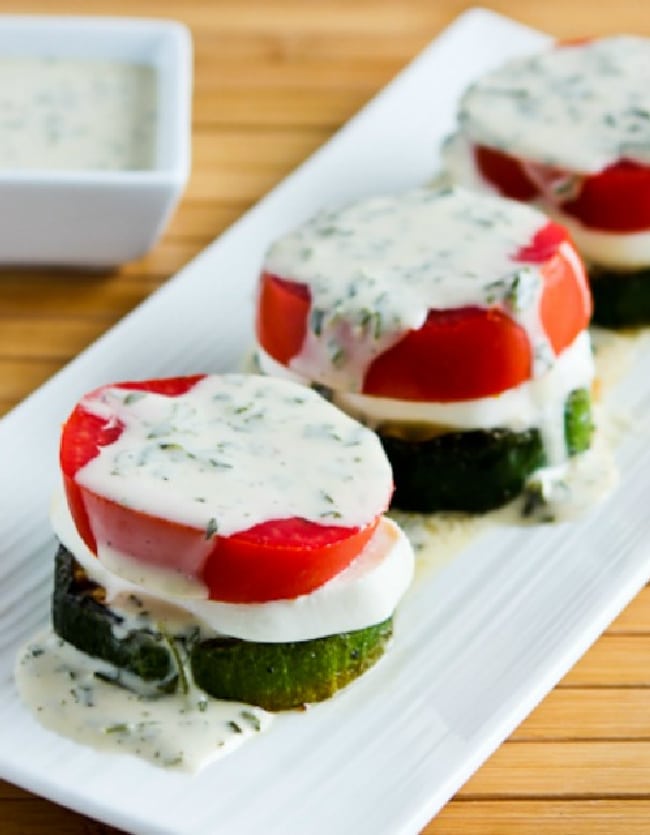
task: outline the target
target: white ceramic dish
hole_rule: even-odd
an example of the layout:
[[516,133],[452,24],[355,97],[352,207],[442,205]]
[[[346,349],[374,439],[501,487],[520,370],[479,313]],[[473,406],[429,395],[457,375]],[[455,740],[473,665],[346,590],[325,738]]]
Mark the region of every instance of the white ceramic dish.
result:
[[159,20],[67,17],[25,17],[1,16],[0,21],[0,57],[49,57],[141,63],[155,68],[158,110],[155,133],[155,163],[149,171],[114,171],[0,170],[0,264],[34,264],[108,268],[142,255],[155,243],[165,226],[187,181],[190,159],[191,40],[187,28],[175,22]]
[[134,759],[96,753],[43,730],[20,704],[11,676],[16,647],[46,622],[54,542],[47,521],[48,500],[55,482],[58,426],[78,396],[104,381],[234,367],[251,344],[253,289],[262,255],[269,241],[322,204],[425,181],[436,166],[435,145],[452,126],[456,98],[469,79],[511,54],[537,48],[544,37],[492,13],[477,11],[462,16],[336,137],[160,291],[0,422],[0,590],[0,776],[133,833],[152,835],[207,835],[214,832],[301,835],[416,833],[570,667],[648,578],[650,571],[650,480],[650,379],[642,367],[650,362],[648,345],[617,392],[618,403],[635,419],[635,433],[627,435],[618,452],[624,487],[584,520],[574,525],[495,529],[472,543],[439,573],[424,575],[405,599],[397,618],[395,643],[379,665],[337,698],[301,714],[280,717],[270,732],[194,777],[160,771]]

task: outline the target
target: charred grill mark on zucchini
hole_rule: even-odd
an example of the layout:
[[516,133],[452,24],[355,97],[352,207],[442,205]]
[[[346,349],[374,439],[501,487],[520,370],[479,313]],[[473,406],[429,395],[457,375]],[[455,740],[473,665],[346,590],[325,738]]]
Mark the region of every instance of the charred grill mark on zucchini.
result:
[[[500,428],[446,433],[420,442],[379,435],[392,466],[396,485],[392,507],[415,512],[454,511],[485,512],[501,506],[520,494],[528,477],[546,463],[541,434],[536,428],[520,432]],[[565,435],[568,455],[574,455],[589,448],[593,430],[589,392],[585,389],[577,389],[569,395],[565,408]]]
[[650,324],[650,267],[631,272],[620,272],[602,267],[594,267],[589,270],[589,275],[594,305],[592,323],[610,328],[619,328],[632,327]]
[[326,699],[370,668],[381,656],[392,634],[392,617],[381,623],[364,629],[301,642],[279,643],[258,643],[226,639],[214,639],[195,645],[191,653],[192,672],[196,684],[212,696],[223,699],[242,701],[270,710],[283,710]]
[[61,544],[55,558],[55,578],[52,602],[52,619],[55,632],[66,641],[85,653],[114,665],[118,669],[136,676],[147,683],[154,683],[159,692],[170,692],[176,689],[178,676],[175,665],[164,637],[147,629],[132,630],[123,638],[117,638],[112,629],[122,623],[122,617],[103,603],[105,590],[90,580],[69,551]]

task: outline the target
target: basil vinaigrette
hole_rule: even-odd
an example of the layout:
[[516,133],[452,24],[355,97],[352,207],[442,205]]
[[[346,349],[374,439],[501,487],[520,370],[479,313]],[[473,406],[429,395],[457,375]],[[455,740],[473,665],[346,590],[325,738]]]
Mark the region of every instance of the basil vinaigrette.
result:
[[83,171],[96,170],[148,170],[155,166],[155,138],[157,111],[156,73],[153,67],[131,63],[102,60],[26,56],[0,58],[0,169],[13,170]]
[[163,768],[194,772],[211,761],[230,752],[252,737],[269,728],[273,720],[272,715],[252,705],[215,700],[192,686],[189,678],[185,688],[174,694],[153,699],[112,683],[118,673],[112,666],[95,658],[91,659],[49,630],[31,639],[18,656],[15,671],[17,686],[23,699],[31,708],[42,725],[80,743],[102,750],[135,755]]
[[650,39],[633,36],[617,36],[584,43],[560,45],[536,55],[517,58],[484,75],[467,90],[460,103],[458,116],[462,133],[473,142],[506,151],[510,155],[583,174],[597,173],[620,158],[650,164]]
[[84,488],[133,509],[203,530],[206,549],[210,551],[214,534],[228,536],[268,520],[298,517],[325,525],[363,527],[385,510],[392,486],[391,469],[374,434],[325,401],[316,393],[287,382],[254,375],[227,374],[204,377],[184,395],[172,396],[108,387],[82,401],[86,411],[122,425],[121,435],[76,473],[76,481]]

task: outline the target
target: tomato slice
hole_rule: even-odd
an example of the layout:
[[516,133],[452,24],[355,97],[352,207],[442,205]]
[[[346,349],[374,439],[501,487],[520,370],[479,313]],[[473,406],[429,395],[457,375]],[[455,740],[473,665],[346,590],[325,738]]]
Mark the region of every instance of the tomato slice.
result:
[[584,179],[580,192],[575,199],[562,203],[561,207],[562,211],[576,218],[587,227],[611,232],[630,233],[650,230],[650,167],[631,161],[621,160],[606,168],[602,172]]
[[567,230],[562,226],[554,222],[549,222],[537,231],[530,242],[518,250],[514,257],[514,261],[542,265],[557,254],[562,243],[570,241]]
[[227,599],[220,591],[220,599],[242,602],[295,598],[315,590],[346,568],[362,550],[371,538],[379,521],[379,517],[363,528],[322,526],[310,521],[298,518],[265,522],[227,538],[218,537],[214,549],[206,563],[203,579],[210,589],[227,590]]
[[[471,306],[452,310],[430,310],[425,323],[420,329],[407,332],[400,341],[375,359],[367,370],[362,391],[369,395],[415,401],[453,402],[496,395],[531,379],[532,357],[529,337],[504,309]],[[587,325],[591,314],[591,300],[584,271],[564,228],[554,223],[548,223],[538,231],[531,242],[514,255],[513,260],[540,265],[544,283],[540,312],[542,323],[556,354],[565,349]],[[262,276],[257,315],[257,337],[262,348],[275,360],[285,365],[300,352],[306,332],[310,306],[309,290],[303,286],[264,272]]]
[[[571,199],[554,201],[555,205],[563,212],[579,221],[586,227],[597,230],[618,233],[632,233],[650,230],[650,166],[626,160],[619,160],[599,173],[581,178],[578,195]],[[523,201],[528,201],[545,196],[527,175],[524,162],[503,152],[478,145],[474,149],[474,156],[481,175],[504,196]],[[549,179],[558,174],[556,169],[547,168]],[[536,163],[536,167],[543,177],[545,167]]]
[[521,201],[531,201],[539,194],[537,187],[529,178],[519,160],[500,151],[481,145],[476,145],[473,149],[476,164],[482,176],[497,189],[502,196]]
[[407,333],[398,343],[375,359],[371,364],[364,380],[363,393],[406,400],[448,402],[486,397],[513,387],[529,379],[532,371],[531,349],[527,333],[504,312],[496,308],[465,307],[453,310],[431,310],[423,327]]
[[263,347],[269,346],[268,353],[279,362],[286,365],[300,350],[307,333],[307,322],[310,306],[310,294],[308,288],[304,285],[264,272],[261,277],[257,309],[256,331],[259,344]]
[[[99,453],[101,448],[117,440],[124,428],[119,422],[106,420],[88,412],[81,401],[63,426],[60,450],[60,459],[65,490],[72,517],[82,539],[93,553],[97,554],[97,541],[110,543],[111,547],[145,564],[177,571],[187,576],[198,578],[206,584],[210,599],[242,603],[294,598],[318,588],[345,568],[360,552],[372,536],[379,520],[379,516],[361,528],[329,526],[298,518],[270,520],[227,537],[217,535],[206,537],[206,531],[141,512],[99,495],[76,483],[75,474]],[[173,397],[188,392],[204,375],[114,384],[112,387],[155,392]]]

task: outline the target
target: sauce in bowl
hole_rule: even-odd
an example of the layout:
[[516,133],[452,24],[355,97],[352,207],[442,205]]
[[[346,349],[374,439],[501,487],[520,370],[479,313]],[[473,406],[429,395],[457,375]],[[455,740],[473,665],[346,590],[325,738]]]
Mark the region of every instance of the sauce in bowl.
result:
[[155,137],[157,113],[156,74],[154,67],[139,64],[101,60],[22,56],[0,58],[0,170],[112,171],[121,170],[151,170],[155,164]]

